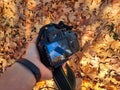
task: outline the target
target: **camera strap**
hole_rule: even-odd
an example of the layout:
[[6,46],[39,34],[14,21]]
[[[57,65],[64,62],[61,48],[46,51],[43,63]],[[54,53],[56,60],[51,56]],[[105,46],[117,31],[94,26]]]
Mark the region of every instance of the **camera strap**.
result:
[[75,90],[76,83],[75,78],[75,76],[72,70],[68,65],[67,63],[66,65],[66,74],[64,71],[62,67],[63,66],[61,66],[57,68],[53,71],[53,77],[56,84],[59,90]]

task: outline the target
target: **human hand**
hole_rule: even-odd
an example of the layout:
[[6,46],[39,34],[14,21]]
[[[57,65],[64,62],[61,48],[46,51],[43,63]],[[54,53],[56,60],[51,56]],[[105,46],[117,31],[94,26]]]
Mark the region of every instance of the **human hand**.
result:
[[40,60],[39,53],[36,46],[36,41],[37,37],[35,37],[29,44],[26,50],[25,56],[24,54],[22,58],[28,59],[30,61],[38,67],[40,71],[41,75],[41,80],[47,80],[52,78],[52,71],[51,71],[43,64],[42,63]]

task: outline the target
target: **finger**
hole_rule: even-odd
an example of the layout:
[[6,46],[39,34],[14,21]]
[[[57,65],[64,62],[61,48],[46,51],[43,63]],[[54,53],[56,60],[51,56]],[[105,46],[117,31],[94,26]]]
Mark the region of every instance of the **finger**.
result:
[[62,66],[64,69],[66,65],[66,64],[65,62]]

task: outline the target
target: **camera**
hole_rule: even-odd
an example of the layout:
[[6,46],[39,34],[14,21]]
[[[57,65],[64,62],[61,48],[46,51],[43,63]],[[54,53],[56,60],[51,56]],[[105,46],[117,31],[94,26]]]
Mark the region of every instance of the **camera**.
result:
[[42,27],[40,30],[39,35],[37,39],[37,46],[40,56],[42,63],[48,67],[58,68],[56,67],[58,67],[68,60],[69,56],[70,56],[79,50],[79,44],[77,39],[77,35],[76,33],[72,31],[72,27],[67,25],[65,25],[62,21],[57,24],[51,23]]

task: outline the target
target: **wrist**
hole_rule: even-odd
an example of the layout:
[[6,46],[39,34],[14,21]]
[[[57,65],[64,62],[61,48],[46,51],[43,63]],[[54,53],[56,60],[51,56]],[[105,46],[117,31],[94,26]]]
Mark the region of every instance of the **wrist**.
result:
[[23,57],[28,60],[38,67],[41,74],[41,76],[40,80],[47,80],[52,78],[52,72],[39,60],[37,56],[37,58],[33,57],[35,58],[29,57]]
[[41,61],[39,59],[30,57],[22,57],[24,58],[31,62],[38,67],[40,72],[41,72],[41,68],[40,70],[41,66]]
[[17,63],[21,64],[23,66],[30,71],[31,71],[31,72],[34,76],[36,80],[37,83],[40,79],[41,78],[41,74],[39,68],[34,64],[30,61],[24,58],[22,59],[17,61]]

